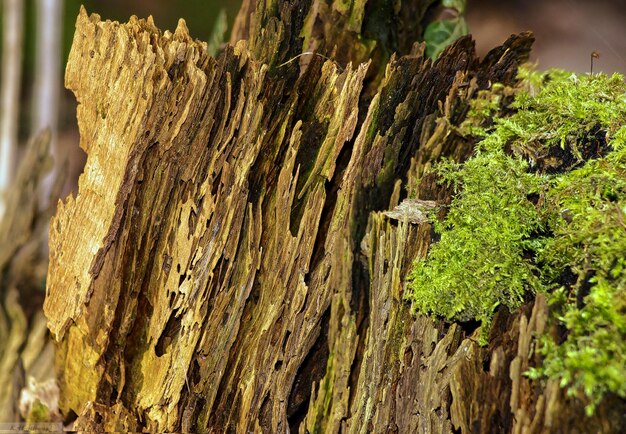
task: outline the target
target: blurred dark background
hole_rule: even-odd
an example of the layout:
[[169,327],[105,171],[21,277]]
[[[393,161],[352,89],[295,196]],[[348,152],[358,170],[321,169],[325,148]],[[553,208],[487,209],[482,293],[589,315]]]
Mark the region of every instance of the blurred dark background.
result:
[[479,53],[483,55],[491,48],[502,42],[510,34],[532,29],[536,38],[531,57],[541,70],[556,67],[582,73],[589,72],[590,62],[590,52],[597,51],[601,58],[594,60],[594,72],[611,73],[615,72],[626,73],[626,0],[468,0],[467,18],[470,30],[476,40]]
[[[484,55],[488,50],[504,41],[511,34],[526,30],[534,31],[536,38],[532,59],[540,69],[559,67],[581,73],[589,72],[590,54],[595,51],[601,54],[594,62],[594,72],[626,72],[626,0],[468,0],[467,17],[470,31],[476,39],[479,54]],[[193,37],[204,40],[208,39],[220,10],[224,9],[231,26],[241,1],[234,0],[65,0],[62,4],[61,40],[59,69],[63,70],[71,44],[75,20],[82,2],[89,13],[99,13],[102,18],[125,22],[132,14],[143,18],[152,15],[158,28],[174,30],[179,18],[185,19]],[[35,46],[37,25],[35,2],[44,0],[24,0],[24,40],[22,78],[20,88],[18,142],[21,146],[33,132],[31,104],[35,78]],[[69,193],[74,187],[86,156],[78,148],[78,133],[76,128],[74,96],[66,90],[60,90],[58,101],[58,123],[55,148],[56,158],[60,160],[67,158],[71,161],[69,179],[64,194]],[[62,87],[63,74],[61,70],[57,86]],[[7,0],[2,0],[3,9]]]
[[[540,69],[558,67],[582,73],[588,72],[590,52],[597,51],[601,56],[594,64],[598,71],[626,73],[626,0],[467,0],[467,16],[470,30],[476,39],[479,53],[483,55],[491,48],[499,44],[511,34],[531,29],[537,37],[532,58]],[[231,25],[241,1],[232,0],[66,0],[64,45],[67,52],[71,43],[73,23],[81,3],[91,12],[99,13],[103,18],[124,21],[132,14],[142,17],[153,16],[157,25],[162,29],[175,29],[179,17],[184,18],[193,36],[199,39],[206,40],[210,34],[218,12],[222,8],[226,10],[228,19]]]
[[[470,30],[476,39],[479,52],[483,55],[491,48],[499,44],[511,34],[531,29],[537,37],[532,58],[537,62],[540,69],[558,67],[582,73],[588,72],[590,52],[597,51],[601,56],[594,64],[598,71],[626,73],[626,0],[467,0],[467,16]],[[231,25],[240,4],[239,0],[66,0],[65,15],[65,51],[69,50],[73,31],[73,23],[81,3],[91,12],[99,13],[103,18],[125,21],[133,14],[143,18],[152,15],[160,28],[174,30],[179,17],[184,18],[193,36],[199,39],[206,40],[210,34],[218,12],[224,7]]]

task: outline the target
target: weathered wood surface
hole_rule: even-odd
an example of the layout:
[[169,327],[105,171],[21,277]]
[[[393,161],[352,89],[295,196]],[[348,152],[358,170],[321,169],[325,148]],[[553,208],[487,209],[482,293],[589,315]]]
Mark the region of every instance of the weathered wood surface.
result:
[[[89,155],[77,196],[61,204],[50,228],[50,264],[45,312],[58,345],[57,364],[63,413],[79,415],[75,428],[90,430],[321,432],[544,432],[575,429],[603,420],[609,433],[621,420],[586,419],[552,384],[545,388],[520,376],[528,365],[532,331],[542,327],[546,303],[496,318],[491,346],[482,349],[471,339],[473,329],[413,316],[402,298],[404,274],[412,259],[427,252],[431,227],[386,218],[381,212],[393,209],[410,191],[422,199],[446,203],[450,195],[423,172],[439,156],[465,157],[473,145],[454,132],[466,114],[468,100],[492,82],[513,82],[517,65],[526,59],[533,38],[528,34],[514,36],[479,62],[470,37],[457,41],[434,63],[425,59],[407,20],[411,12],[423,17],[430,2],[397,2],[403,7],[387,9],[381,22],[396,21],[389,31],[367,17],[364,0],[349,8],[320,1],[264,2],[244,1],[230,44],[215,59],[206,54],[206,44],[192,39],[182,21],[174,33],[161,33],[152,22],[132,18],[127,25],[104,21],[81,10],[66,73],[66,83],[79,101],[78,116],[82,146]],[[334,62],[311,56],[285,64],[307,47],[318,48]]]

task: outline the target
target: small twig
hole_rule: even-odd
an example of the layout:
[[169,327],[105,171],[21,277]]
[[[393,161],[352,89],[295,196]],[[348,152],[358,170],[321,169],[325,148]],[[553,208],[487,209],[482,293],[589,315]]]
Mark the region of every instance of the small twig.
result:
[[593,67],[594,59],[599,59],[600,55],[598,52],[594,51],[591,53],[590,60],[590,73],[592,76],[593,72]]
[[335,60],[325,56],[316,52],[307,51],[299,54],[295,56],[283,63],[277,66],[280,68],[289,64],[301,57],[305,55],[314,55],[326,60],[331,61],[339,68],[341,72],[344,72],[344,68],[339,65]]

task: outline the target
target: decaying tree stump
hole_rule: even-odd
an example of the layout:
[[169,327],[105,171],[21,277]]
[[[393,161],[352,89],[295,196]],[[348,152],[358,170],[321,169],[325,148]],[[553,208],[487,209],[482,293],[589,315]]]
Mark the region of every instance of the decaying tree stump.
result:
[[[532,382],[521,374],[535,362],[531,350],[533,333],[544,328],[546,305],[542,298],[515,313],[498,312],[488,348],[479,348],[469,325],[450,325],[414,314],[403,298],[403,277],[414,258],[425,254],[431,239],[431,226],[384,216],[410,192],[422,199],[446,203],[450,194],[423,171],[438,157],[466,157],[473,145],[455,132],[476,92],[495,82],[513,83],[518,64],[526,60],[533,37],[529,34],[514,35],[480,62],[469,37],[458,40],[434,62],[424,57],[421,26],[435,0],[398,2],[246,1],[236,22],[231,41],[215,59],[207,55],[206,44],[191,39],[182,20],[174,33],[158,31],[151,19],[120,24],[80,11],[65,80],[77,98],[81,145],[89,155],[77,196],[60,205],[50,229],[50,260],[45,307],[49,328],[58,343],[57,365],[63,414],[79,416],[74,428],[92,430],[320,432],[585,432],[589,426],[608,432],[624,426],[623,416],[607,414],[616,406],[604,405],[593,418],[586,418],[579,402],[566,399],[557,384]],[[295,56],[312,48],[333,61],[314,55]]]

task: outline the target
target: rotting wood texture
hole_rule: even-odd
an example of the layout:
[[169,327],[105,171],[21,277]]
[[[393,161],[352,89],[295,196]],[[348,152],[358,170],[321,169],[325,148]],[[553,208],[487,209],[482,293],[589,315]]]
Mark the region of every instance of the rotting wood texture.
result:
[[[257,2],[245,0],[229,45],[214,59],[207,54],[205,44],[191,38],[182,20],[174,33],[158,31],[151,19],[120,24],[80,11],[66,74],[66,85],[77,96],[81,145],[89,155],[77,196],[60,205],[50,229],[50,260],[45,307],[49,328],[58,342],[57,367],[64,415],[77,414],[75,429],[93,430],[323,432],[543,432],[558,426],[581,427],[582,412],[554,410],[565,402],[561,390],[536,384],[520,376],[529,362],[530,333],[540,327],[542,303],[513,315],[501,314],[495,321],[492,345],[481,349],[471,338],[473,330],[412,315],[402,297],[404,272],[416,255],[424,255],[430,241],[430,226],[388,219],[382,212],[393,209],[411,190],[421,199],[446,203],[450,195],[423,172],[438,157],[464,158],[473,145],[454,133],[476,92],[494,82],[512,83],[518,64],[526,59],[533,39],[528,33],[514,36],[479,62],[469,36],[454,43],[434,63],[425,58],[409,19],[423,18],[433,1],[396,2],[372,1],[383,12],[367,11],[366,2],[286,1]],[[310,47],[335,60],[301,56],[298,62],[285,63]],[[383,31],[385,21],[398,24]]]

